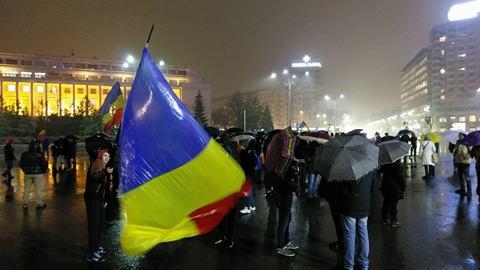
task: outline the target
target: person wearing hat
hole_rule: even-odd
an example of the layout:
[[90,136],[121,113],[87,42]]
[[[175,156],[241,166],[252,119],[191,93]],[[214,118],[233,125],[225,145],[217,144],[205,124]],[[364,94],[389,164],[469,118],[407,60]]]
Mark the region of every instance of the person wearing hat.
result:
[[29,143],[28,151],[22,153],[19,165],[25,175],[24,182],[24,187],[23,208],[27,210],[30,197],[31,184],[34,184],[37,204],[37,208],[45,208],[46,204],[43,199],[43,195],[44,183],[45,179],[44,175],[47,171],[47,162],[45,158],[41,153],[40,144],[37,140],[34,140]]
[[108,174],[111,174],[113,169],[105,167],[110,159],[110,155],[107,150],[101,149],[98,152],[96,160],[91,164],[87,176],[84,197],[86,205],[88,230],[89,250],[86,260],[89,262],[95,263],[104,262],[105,251],[102,246],[102,242],[105,225],[105,210],[106,202],[105,204],[106,185]]

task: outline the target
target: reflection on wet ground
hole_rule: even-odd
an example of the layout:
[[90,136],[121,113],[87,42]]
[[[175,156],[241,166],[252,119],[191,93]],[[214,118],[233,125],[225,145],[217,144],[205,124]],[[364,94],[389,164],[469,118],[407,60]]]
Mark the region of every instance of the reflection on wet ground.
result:
[[[7,185],[1,184],[0,221],[0,269],[110,269],[293,269],[334,269],[338,260],[337,254],[328,249],[328,244],[336,239],[327,203],[318,199],[311,201],[295,199],[294,204],[292,229],[296,242],[302,247],[295,258],[277,257],[275,250],[276,209],[268,207],[263,190],[257,191],[257,211],[250,215],[238,217],[234,248],[230,250],[218,249],[212,245],[215,233],[157,246],[146,257],[134,258],[125,256],[119,247],[118,237],[121,229],[120,223],[112,211],[107,233],[108,261],[102,265],[92,266],[84,262],[87,243],[86,217],[83,196],[87,159],[79,156],[75,181],[55,184],[50,174],[46,185],[47,209],[37,210],[32,205],[26,212],[22,208],[23,186],[23,174],[14,168],[13,200],[6,202]],[[437,177],[428,183],[421,179],[422,171],[421,165],[411,173],[405,198],[399,204],[399,217],[402,227],[394,229],[383,226],[380,222],[381,198],[376,188],[369,220],[369,227],[371,243],[370,258],[372,269],[478,269],[480,257],[479,219],[480,215],[478,198],[475,194],[472,200],[461,199],[453,192],[457,185],[456,178],[452,177],[452,165],[450,157],[444,157],[437,169]],[[473,165],[471,169],[474,190],[477,187]]]

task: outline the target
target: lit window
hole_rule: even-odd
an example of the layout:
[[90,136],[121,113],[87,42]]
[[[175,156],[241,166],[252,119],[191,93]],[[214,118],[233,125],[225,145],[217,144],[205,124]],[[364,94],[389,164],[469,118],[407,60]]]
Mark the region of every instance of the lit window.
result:
[[438,41],[439,39],[439,42],[445,42],[446,40],[446,36],[444,35],[440,37],[439,37]]
[[56,87],[52,87],[51,90],[52,93],[57,93],[57,91]]
[[439,122],[444,123],[446,122],[446,117],[440,117],[439,120]]
[[464,67],[460,68],[459,67],[459,71],[465,71],[466,68]]
[[463,54],[459,54],[458,57],[461,58],[465,58],[466,57],[466,53],[461,53]]
[[440,93],[443,94],[445,93],[445,89],[441,89]]
[[455,121],[456,119],[456,117],[454,116],[450,116],[450,120]]
[[8,85],[7,90],[10,92],[15,92],[16,90],[16,86],[14,85]]
[[96,89],[90,89],[90,94],[97,94],[97,93]]
[[441,98],[441,100],[445,100],[445,95],[443,95],[439,98]]
[[441,55],[444,56],[445,54],[445,50],[441,50]]
[[25,85],[22,87],[22,91],[26,93],[30,92],[30,86],[29,85]]
[[7,72],[2,72],[2,76],[5,77],[16,77],[17,73],[16,71],[5,71]]
[[45,87],[40,85],[41,86],[37,86],[36,88],[38,93],[44,93],[45,89]]
[[32,74],[32,72],[21,72],[21,74],[20,74],[22,78],[30,78]]
[[45,78],[46,74],[47,73],[41,73],[39,72],[34,74],[35,78]]
[[440,69],[440,74],[444,74],[446,72],[444,68]]
[[474,115],[470,115],[469,118],[469,122],[476,122],[476,116]]
[[465,122],[466,121],[466,117],[464,116],[460,116],[459,119],[460,122]]

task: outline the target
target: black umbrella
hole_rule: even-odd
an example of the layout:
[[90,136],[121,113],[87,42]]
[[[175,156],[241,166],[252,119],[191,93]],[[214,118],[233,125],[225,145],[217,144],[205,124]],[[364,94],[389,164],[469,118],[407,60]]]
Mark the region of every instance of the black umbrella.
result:
[[380,165],[392,163],[396,161],[409,154],[409,152],[411,145],[407,143],[399,141],[400,140],[392,140],[384,142],[383,142],[378,145],[379,149],[379,163]]
[[205,126],[204,128],[207,133],[213,138],[215,139],[216,138],[220,136],[223,132],[219,129],[215,127],[211,126]]
[[242,133],[245,131],[242,129],[237,127],[233,127],[228,129],[224,132],[226,133],[230,136],[231,136],[235,134]]
[[115,147],[112,141],[108,135],[102,133],[98,133],[85,139],[85,147],[88,154],[91,160],[93,160],[97,157],[98,151],[98,150],[103,149],[108,150],[108,152],[112,155],[116,154],[115,153]]
[[397,134],[397,137],[400,137],[405,134],[407,135],[414,134],[414,132],[410,130],[406,129],[402,129],[404,130],[400,130]]
[[322,146],[321,151],[317,151],[314,163],[314,169],[318,170],[322,176],[327,178],[327,181],[357,181],[363,176],[372,171],[378,167],[378,159],[379,151],[378,147],[362,136],[356,135],[346,135],[342,136],[336,136]]

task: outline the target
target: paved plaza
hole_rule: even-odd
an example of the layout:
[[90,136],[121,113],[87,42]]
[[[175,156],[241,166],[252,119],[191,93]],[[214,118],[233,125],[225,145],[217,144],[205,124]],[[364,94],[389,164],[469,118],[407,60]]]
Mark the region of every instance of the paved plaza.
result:
[[[48,208],[37,211],[32,203],[27,211],[22,209],[23,186],[23,175],[14,168],[14,200],[5,201],[6,185],[1,184],[0,221],[0,269],[193,269],[263,269],[335,269],[340,257],[328,248],[328,244],[336,239],[328,205],[324,200],[295,199],[291,229],[300,249],[294,258],[281,257],[275,253],[276,208],[269,208],[264,195],[264,190],[259,188],[256,194],[257,209],[252,215],[238,216],[233,249],[226,250],[215,247],[212,243],[215,238],[215,231],[209,234],[159,246],[145,257],[132,259],[123,254],[118,242],[121,226],[115,211],[110,211],[106,240],[107,262],[101,265],[89,265],[84,261],[87,250],[87,237],[86,214],[83,197],[87,159],[83,156],[78,158],[76,182],[66,184],[54,184],[50,173],[46,189]],[[435,179],[426,183],[422,178],[422,166],[409,173],[408,184],[405,199],[399,202],[399,220],[403,225],[399,228],[389,228],[380,223],[381,197],[376,187],[369,218],[370,246],[370,269],[480,269],[480,226],[479,222],[480,216],[478,198],[475,193],[472,200],[461,199],[454,191],[457,187],[456,178],[452,177],[452,162],[450,156],[442,156]],[[476,176],[472,165],[471,171],[474,189],[476,187]]]

